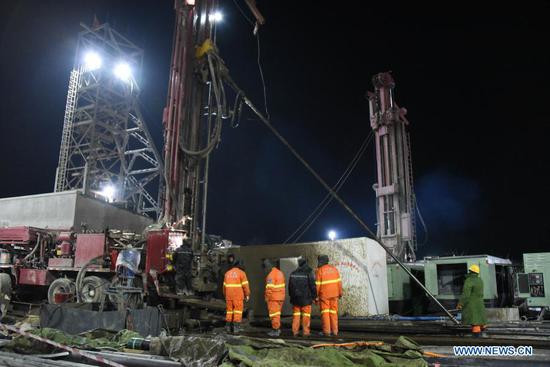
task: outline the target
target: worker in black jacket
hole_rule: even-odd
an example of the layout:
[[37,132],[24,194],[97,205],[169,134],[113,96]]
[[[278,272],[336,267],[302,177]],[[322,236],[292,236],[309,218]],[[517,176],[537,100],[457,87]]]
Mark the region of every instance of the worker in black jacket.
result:
[[175,265],[176,275],[175,273],[176,288],[177,294],[182,295],[187,295],[191,294],[192,290],[192,266],[194,254],[189,240],[184,240],[181,246],[177,248],[173,256],[173,262]]
[[315,281],[315,277],[312,270],[308,265],[306,259],[300,258],[298,262],[299,267],[295,271],[290,274],[289,281],[289,288],[290,301],[293,306],[293,314],[292,331],[294,336],[298,335],[300,327],[300,321],[301,319],[303,337],[306,337],[310,335],[310,329],[311,307],[313,300],[317,298],[317,294]]

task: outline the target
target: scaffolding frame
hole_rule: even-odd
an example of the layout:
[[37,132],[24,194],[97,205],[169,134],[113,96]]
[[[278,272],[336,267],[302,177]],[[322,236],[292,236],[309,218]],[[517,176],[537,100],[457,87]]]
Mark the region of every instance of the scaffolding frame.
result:
[[[84,30],[79,33],[74,66],[70,76],[62,136],[54,192],[78,189],[89,195],[99,197],[140,214],[148,215],[156,219],[160,217],[161,207],[159,201],[163,179],[163,164],[142,116],[139,105],[139,84],[144,52],[106,23],[89,27],[81,23]],[[126,80],[117,77],[114,72],[116,66],[122,62],[129,66],[132,75]],[[101,66],[93,69],[87,66],[84,59],[87,52],[93,52],[100,57]],[[111,191],[109,196],[104,195],[107,187]]]

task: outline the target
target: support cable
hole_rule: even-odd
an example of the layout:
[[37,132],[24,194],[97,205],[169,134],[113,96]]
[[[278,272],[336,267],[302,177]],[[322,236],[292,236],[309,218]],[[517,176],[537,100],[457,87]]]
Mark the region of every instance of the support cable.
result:
[[414,201],[416,210],[421,223],[424,231],[425,237],[424,235],[423,243],[420,245],[422,246],[426,245],[428,241],[429,236],[428,229],[420,210],[419,206],[418,206],[416,194],[414,194]]
[[268,110],[267,100],[266,85],[263,70],[261,63],[261,51],[260,34],[259,29],[255,23],[248,17],[240,5],[239,5],[237,0],[233,0],[235,5],[243,17],[250,25],[254,27],[254,34],[257,40],[257,63],[262,84],[263,90],[264,101],[265,113],[269,121],[271,119]]
[[[288,243],[302,228],[304,228],[300,234],[295,237],[292,243],[296,243],[307,231],[332,201],[333,199],[329,192],[326,195],[313,211],[305,220],[284,242],[284,244]],[[372,130],[365,139],[357,152],[346,168],[342,175],[333,187],[334,192],[338,192],[345,183],[355,168],[365,152],[374,134],[373,134]]]
[[250,25],[254,26],[254,23],[252,21],[246,14],[242,8],[238,3],[237,0],[233,0],[234,4],[235,4],[239,11],[245,19]]
[[268,110],[267,98],[266,87],[263,71],[261,63],[261,54],[260,37],[260,33],[258,29],[256,33],[257,43],[257,62],[263,89],[264,103],[265,113],[267,117],[268,121],[269,120],[271,119]]
[[330,194],[352,217],[367,232],[406,273],[410,276],[439,307],[443,311],[444,311],[451,321],[457,325],[461,324],[456,319],[428,290],[397,257],[393,254],[391,250],[383,244],[381,240],[369,227],[319,175],[282,135],[277,130],[256,107],[230,77],[226,74],[226,82],[238,93],[240,92],[245,103],[257,116],[264,124],[277,138],[283,145],[287,147],[290,151],[302,164]]

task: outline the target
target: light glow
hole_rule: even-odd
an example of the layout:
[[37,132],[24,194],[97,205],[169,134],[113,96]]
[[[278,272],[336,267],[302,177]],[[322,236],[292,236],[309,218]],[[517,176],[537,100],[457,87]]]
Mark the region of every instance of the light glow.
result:
[[215,11],[209,15],[209,21],[212,22],[217,23],[222,21],[223,19],[223,14],[219,11]]
[[131,80],[132,76],[132,71],[130,67],[127,63],[123,62],[121,62],[115,66],[114,71],[113,71],[115,76],[121,80],[125,82],[129,82]]
[[84,59],[84,65],[86,70],[89,71],[97,70],[97,69],[101,68],[102,64],[102,59],[96,52],[90,51],[85,54]]
[[332,241],[336,240],[337,234],[334,230],[330,230],[328,233],[328,238]]
[[116,190],[113,185],[108,185],[104,187],[100,193],[100,195],[101,195],[106,198],[108,202],[113,202],[116,194]]

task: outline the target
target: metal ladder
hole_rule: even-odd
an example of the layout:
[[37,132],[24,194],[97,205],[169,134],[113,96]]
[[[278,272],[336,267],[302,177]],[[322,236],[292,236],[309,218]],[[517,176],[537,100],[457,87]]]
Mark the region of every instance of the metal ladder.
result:
[[[157,206],[157,202],[142,185],[135,177],[130,175],[125,178],[130,183],[131,187],[125,191],[130,191],[130,188],[133,192],[129,195],[124,195],[129,196],[134,194],[145,197],[153,207]],[[137,212],[140,214],[144,214],[149,211],[155,211],[151,208],[137,208]],[[124,198],[127,199],[127,197]]]
[[70,76],[69,84],[64,120],[58,165],[58,170],[56,175],[56,179],[54,191],[58,192],[66,190],[66,184],[67,180],[66,175],[69,155],[73,121],[76,104],[77,93],[80,79],[80,71],[77,69],[72,69]]

